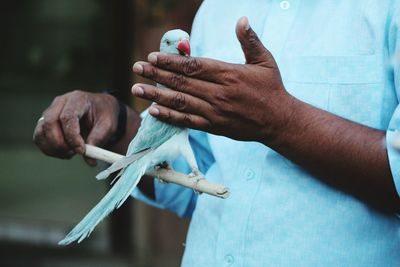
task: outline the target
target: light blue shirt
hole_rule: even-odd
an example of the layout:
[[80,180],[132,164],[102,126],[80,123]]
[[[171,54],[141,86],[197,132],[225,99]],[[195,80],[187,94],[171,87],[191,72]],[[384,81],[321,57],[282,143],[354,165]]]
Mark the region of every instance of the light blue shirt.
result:
[[[309,174],[301,168],[264,145],[254,142],[239,142],[224,137],[191,131],[191,142],[201,169],[209,180],[226,185],[231,189],[231,195],[226,201],[203,194],[198,196],[191,190],[174,185],[166,185],[155,182],[156,192],[156,202],[149,200],[136,189],[134,196],[152,205],[171,210],[181,216],[192,216],[182,266],[192,267],[217,266],[239,266],[243,267],[276,266],[400,266],[400,219],[395,215],[384,215],[351,196],[330,187]],[[191,41],[194,56],[208,57],[234,63],[244,63],[244,57],[235,35],[235,24],[240,16],[248,16],[252,27],[277,60],[286,89],[294,96],[317,107],[364,125],[387,131],[387,143],[390,165],[397,188],[400,193],[400,153],[390,146],[396,130],[400,130],[400,111],[398,107],[400,94],[400,1],[378,0],[253,0],[211,0],[204,1],[195,19]],[[180,160],[175,163],[175,168],[181,171],[188,171],[186,164]]]

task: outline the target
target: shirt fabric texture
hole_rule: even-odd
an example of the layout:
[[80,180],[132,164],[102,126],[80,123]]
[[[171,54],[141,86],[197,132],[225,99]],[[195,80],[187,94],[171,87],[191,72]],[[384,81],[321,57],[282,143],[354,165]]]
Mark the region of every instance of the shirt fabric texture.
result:
[[[323,183],[293,163],[264,145],[254,142],[241,142],[197,131],[191,131],[190,140],[201,170],[208,180],[228,186],[231,192],[230,198],[224,200],[203,194],[198,196],[193,191],[176,185],[162,184],[155,180],[156,201],[149,200],[137,189],[133,192],[133,196],[151,205],[170,210],[181,216],[187,216],[191,218],[182,265],[186,267],[225,266],[400,266],[400,219],[395,215],[383,214],[354,198]],[[233,63],[245,63],[244,56],[235,34],[235,24],[240,17],[247,16],[252,27],[277,61],[285,87],[295,97],[314,106],[358,123],[387,132],[387,147],[390,166],[398,192],[400,192],[400,153],[390,145],[400,127],[400,1],[370,0],[292,0],[288,1],[266,0],[210,0],[203,2],[195,18],[191,36],[192,56],[207,57]],[[173,163],[175,169],[182,172],[191,172],[182,158]]]

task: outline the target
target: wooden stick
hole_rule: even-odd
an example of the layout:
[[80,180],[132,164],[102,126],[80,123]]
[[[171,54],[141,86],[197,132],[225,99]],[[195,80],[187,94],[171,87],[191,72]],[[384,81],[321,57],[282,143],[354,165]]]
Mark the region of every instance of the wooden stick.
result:
[[[197,192],[204,193],[225,199],[225,198],[229,197],[229,189],[226,187],[206,180],[202,177],[191,177],[187,175],[170,170],[164,169],[160,169],[145,173],[148,175],[154,177],[158,177],[163,180],[167,182],[178,184],[186,187],[191,188]],[[112,164],[125,156],[90,145],[85,145],[85,156]]]

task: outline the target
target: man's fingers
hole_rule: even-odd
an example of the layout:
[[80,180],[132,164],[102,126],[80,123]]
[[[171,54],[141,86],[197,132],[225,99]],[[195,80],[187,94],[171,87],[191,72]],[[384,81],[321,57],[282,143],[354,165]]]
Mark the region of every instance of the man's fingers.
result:
[[182,127],[206,131],[211,128],[211,122],[205,118],[201,116],[193,114],[185,113],[168,108],[163,106],[157,105],[152,105],[149,109],[149,114],[163,121]]
[[[70,158],[76,153],[72,150],[69,150],[68,146],[64,143],[61,142],[57,139],[50,137],[48,137],[45,130],[44,129],[43,124],[44,126],[44,121],[40,121],[36,127],[34,132],[34,136],[33,140],[34,142],[44,154],[55,157],[66,159]],[[62,139],[63,141],[63,136]]]
[[220,73],[224,71],[223,62],[211,59],[195,57],[188,57],[158,52],[153,52],[148,55],[148,60],[151,64],[160,68],[183,74],[187,76],[203,80],[207,80],[213,82],[219,82]]
[[135,84],[132,89],[132,93],[136,96],[152,101],[164,106],[183,112],[195,114],[204,116],[209,113],[212,108],[210,104],[202,99],[191,96],[182,92],[179,92],[166,88],[161,89],[151,85],[143,84]]
[[202,99],[208,100],[210,95],[211,91],[215,85],[211,82],[199,80],[191,78],[179,73],[170,72],[156,67],[146,62],[136,62],[133,67],[133,71],[137,74],[154,81],[165,86],[178,91],[184,92]]
[[[85,103],[76,103],[80,100],[74,101],[69,101],[65,104],[64,108],[61,113],[59,118],[63,131],[65,139],[68,145],[76,151],[77,153],[82,154],[84,153],[84,141],[80,133],[80,126],[79,122],[81,117],[83,116],[86,111]],[[80,112],[76,111],[78,106],[80,108]]]
[[57,157],[62,158],[68,158],[72,157],[75,153],[70,149],[65,140],[58,119],[62,109],[63,109],[65,103],[64,99],[60,97],[56,97],[52,103],[44,112],[42,117],[43,119],[39,120],[36,127],[34,131],[33,138],[34,143],[39,147],[41,151],[48,155]]
[[246,60],[246,64],[255,64],[262,65],[270,68],[272,63],[275,66],[274,60],[271,54],[264,46],[260,40],[257,35],[250,26],[249,22],[247,17],[242,17],[237,21],[236,31],[237,37],[242,47]]
[[191,77],[196,79],[208,81],[214,83],[222,83],[224,75],[228,72],[231,67],[231,64],[213,59],[196,57],[186,57],[178,55],[164,53],[158,52],[151,52],[148,57],[148,61],[153,65],[163,69],[182,74],[186,76]]
[[65,151],[66,153],[71,150],[70,149],[65,140],[62,131],[61,127],[58,121],[56,120],[52,120],[44,118],[43,123],[42,122],[43,135],[45,138],[49,146],[54,150],[61,151]]

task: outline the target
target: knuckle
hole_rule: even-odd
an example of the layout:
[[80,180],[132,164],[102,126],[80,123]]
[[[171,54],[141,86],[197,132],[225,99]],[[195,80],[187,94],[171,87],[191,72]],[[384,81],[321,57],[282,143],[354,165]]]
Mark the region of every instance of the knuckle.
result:
[[200,125],[201,129],[205,131],[206,131],[210,129],[212,129],[213,125],[213,123],[209,120],[204,120]]
[[164,119],[169,120],[172,118],[172,114],[171,111],[167,110],[169,111],[167,111],[162,114],[159,115],[163,115]]
[[167,67],[171,66],[172,62],[170,59],[170,57],[169,59],[168,57],[164,59],[163,64]]
[[244,80],[242,79],[246,77],[237,77],[241,75],[236,71],[231,69],[228,70],[224,71],[220,74],[222,78],[223,83],[226,84],[233,84],[237,83],[238,79]]
[[171,100],[171,106],[178,110],[182,111],[183,110],[186,108],[186,98],[184,94],[180,93],[176,93],[174,97]]
[[59,96],[61,99],[61,97],[65,97],[66,99],[67,100],[72,98],[76,98],[80,97],[83,92],[80,90],[74,90],[72,91],[71,91],[65,94],[66,95]]
[[64,114],[60,115],[60,120],[62,124],[68,124],[70,122],[71,118],[71,114],[67,113],[62,113]]
[[70,93],[73,95],[77,95],[78,96],[82,94],[83,92],[80,90],[74,90]]
[[183,62],[183,69],[182,69],[185,75],[190,76],[195,74],[199,72],[201,68],[201,65],[197,58],[185,58]]
[[183,125],[188,126],[192,124],[192,119],[191,115],[187,114],[183,114],[182,119],[182,121]]
[[55,104],[61,101],[62,97],[63,96],[56,96],[53,100],[52,104]]
[[214,107],[213,113],[215,114],[212,118],[211,124],[215,127],[216,125],[220,125],[223,121],[224,120],[226,115],[225,116],[225,112],[218,108],[216,108]]
[[157,102],[159,102],[161,97],[160,91],[157,89],[153,90],[152,91],[150,94],[150,97],[152,101]]
[[41,129],[42,127],[42,132],[48,132],[52,130],[55,126],[55,121],[51,120],[45,119],[43,123]]
[[[215,99],[217,103],[227,103],[229,102],[229,98],[225,93],[223,90],[216,90],[214,93],[214,99]],[[218,104],[217,106],[219,106]]]
[[180,74],[173,74],[171,77],[171,86],[175,88],[176,89],[180,89],[184,88],[186,84],[186,80],[184,76]]
[[254,31],[249,31],[248,41],[250,45],[258,45],[259,43],[259,39],[257,35]]
[[158,76],[158,72],[156,68],[149,66],[145,67],[144,68],[144,72],[148,78],[152,78],[151,79],[159,77]]
[[216,117],[213,123],[216,128],[220,127],[221,125],[225,125],[228,119],[226,115],[225,114],[223,115],[221,114],[217,116]]
[[72,126],[71,125],[75,117],[74,116],[74,115],[72,111],[68,111],[64,112],[64,113],[60,115],[60,120],[62,125],[66,127]]

